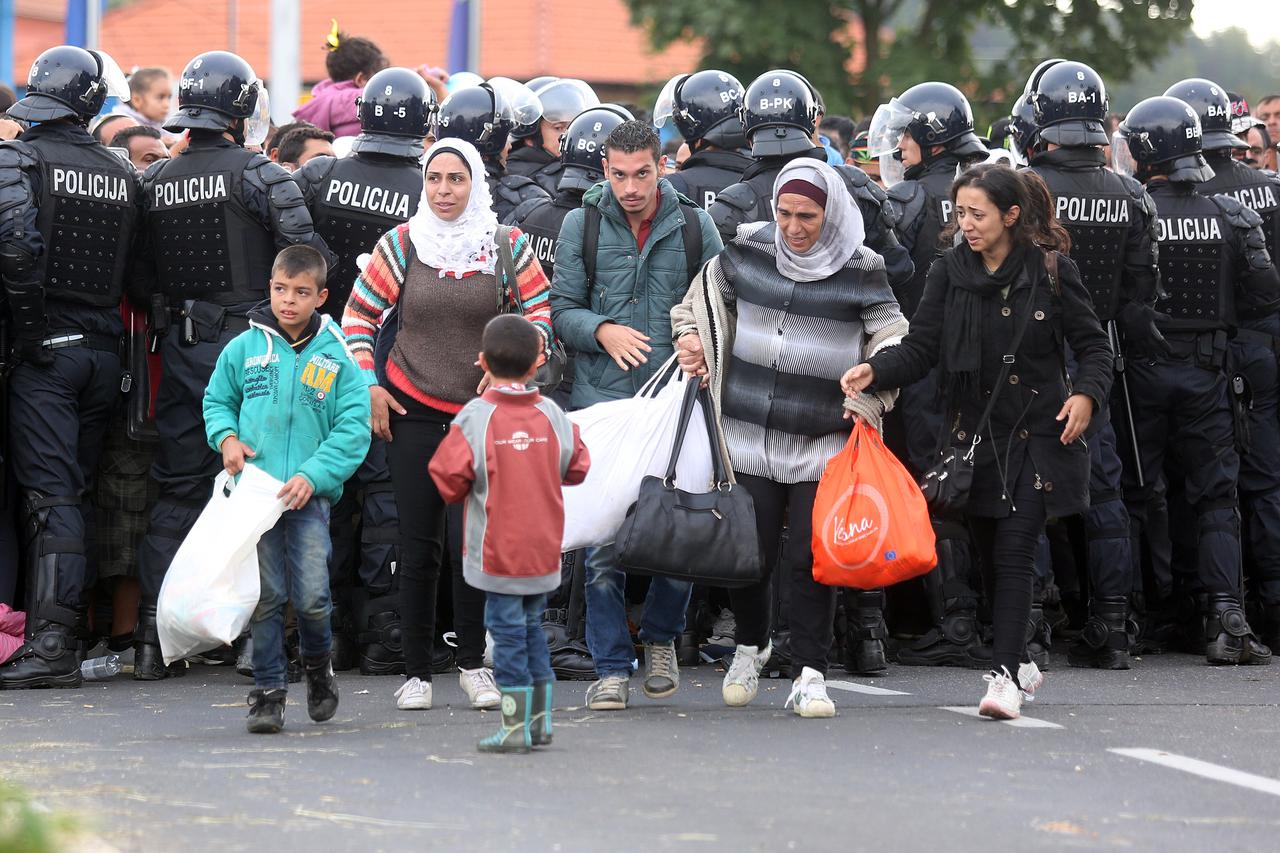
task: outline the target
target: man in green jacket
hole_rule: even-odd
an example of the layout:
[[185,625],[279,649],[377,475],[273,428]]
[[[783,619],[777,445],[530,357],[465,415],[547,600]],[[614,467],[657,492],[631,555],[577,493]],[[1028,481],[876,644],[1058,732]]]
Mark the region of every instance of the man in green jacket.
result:
[[318,722],[332,718],[338,703],[331,662],[330,598],[328,568],[331,546],[329,531],[330,508],[367,453],[370,442],[370,405],[365,376],[348,349],[345,338],[331,318],[316,311],[326,298],[327,263],[321,254],[308,246],[289,246],[280,252],[273,265],[270,284],[270,310],[256,309],[249,314],[250,328],[233,339],[219,356],[204,396],[203,409],[207,441],[222,457],[225,470],[236,476],[250,463],[284,483],[279,493],[288,510],[257,544],[262,594],[252,620],[254,689],[249,696],[251,709],[247,726],[251,733],[275,733],[283,726],[287,685],[283,638],[285,607],[291,600],[298,618],[309,717]]
[[[606,181],[585,193],[583,207],[568,214],[557,242],[551,300],[555,333],[575,355],[576,371],[571,403],[573,409],[632,396],[673,352],[670,311],[684,296],[695,271],[724,248],[710,217],[659,177],[660,139],[647,124],[627,120],[612,131],[603,145]],[[587,691],[587,705],[594,710],[625,710],[633,655],[626,614],[625,581],[613,547],[588,549],[586,582],[587,640],[599,678]],[[654,577],[649,588],[639,635],[645,647],[646,675],[643,692],[652,699],[674,695],[680,683],[674,642],[683,630],[691,588],[690,584]],[[584,236],[597,231],[595,255],[584,262]]]

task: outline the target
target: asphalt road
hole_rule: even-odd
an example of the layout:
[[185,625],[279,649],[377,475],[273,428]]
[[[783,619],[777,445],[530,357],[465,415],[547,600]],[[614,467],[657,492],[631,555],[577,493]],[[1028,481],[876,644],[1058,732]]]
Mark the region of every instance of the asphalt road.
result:
[[1212,669],[1184,656],[1148,657],[1127,674],[1072,670],[1058,659],[1020,726],[970,717],[984,689],[979,672],[896,667],[876,680],[830,673],[839,714],[832,720],[802,720],[783,708],[790,682],[766,680],[754,706],[728,710],[719,699],[720,673],[708,665],[686,670],[680,693],[661,703],[643,699],[635,679],[630,711],[593,713],[582,707],[584,683],[558,685],[555,745],[528,756],[480,756],[473,743],[497,724],[497,714],[469,710],[455,679],[437,676],[433,711],[397,712],[391,695],[400,679],[339,674],[342,702],[335,720],[320,726],[307,721],[301,684],[281,736],[253,736],[244,731],[246,681],[225,668],[195,667],[182,679],[150,684],[122,679],[73,691],[0,691],[0,778],[20,784],[48,808],[75,813],[105,844],[120,850],[327,851],[435,850],[500,851],[804,850],[985,851],[1040,849],[1275,850],[1280,823],[1280,667]]

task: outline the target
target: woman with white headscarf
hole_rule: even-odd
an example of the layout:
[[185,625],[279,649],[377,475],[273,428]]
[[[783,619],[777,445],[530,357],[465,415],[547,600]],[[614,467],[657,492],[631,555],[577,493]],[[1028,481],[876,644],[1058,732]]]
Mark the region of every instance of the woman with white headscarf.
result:
[[[879,430],[882,416],[893,405],[892,395],[865,395],[844,405],[839,381],[844,371],[883,347],[898,343],[908,327],[888,284],[883,258],[863,245],[863,220],[838,173],[828,165],[807,158],[788,163],[775,179],[773,199],[777,222],[740,225],[735,239],[704,269],[672,316],[680,363],[687,373],[706,377],[721,418],[726,446],[738,485],[747,489],[754,502],[763,565],[773,565],[784,524],[789,520],[788,552],[780,563],[789,574],[793,690],[788,701],[802,717],[831,717],[835,712],[824,683],[836,601],[836,589],[818,584],[812,577],[811,519],[818,481],[828,461],[845,446],[855,415]],[[770,656],[770,579],[768,573],[758,585],[729,591],[737,624],[736,652],[721,689],[726,705],[743,706],[755,699],[760,671]]]
[[[406,681],[396,694],[399,709],[431,708],[431,669],[445,506],[426,468],[455,414],[482,391],[487,378],[475,362],[485,325],[493,317],[518,304],[548,342],[552,340],[548,282],[527,240],[518,229],[509,229],[516,281],[508,281],[499,264],[495,235],[498,229],[481,156],[469,142],[451,137],[434,143],[424,156],[424,188],[416,215],[380,238],[369,262],[357,278],[343,318],[343,328],[357,362],[363,367],[370,383],[372,431],[388,443],[388,462],[400,519],[399,608]],[[453,561],[453,606],[461,684],[475,708],[496,708],[500,701],[492,670],[483,666],[485,595],[464,583],[460,561]],[[385,312],[396,305],[399,327],[381,386],[374,368],[374,342]]]

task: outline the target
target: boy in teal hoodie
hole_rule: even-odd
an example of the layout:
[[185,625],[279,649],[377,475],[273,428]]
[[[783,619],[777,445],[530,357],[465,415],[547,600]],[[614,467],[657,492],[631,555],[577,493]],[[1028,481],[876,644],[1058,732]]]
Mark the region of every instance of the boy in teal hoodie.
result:
[[285,483],[279,494],[289,509],[258,543],[261,597],[252,619],[254,689],[249,695],[248,731],[273,734],[283,728],[288,669],[283,647],[284,609],[291,600],[297,615],[307,690],[308,715],[317,723],[330,719],[336,711],[338,699],[332,668],[328,564],[331,550],[329,510],[367,453],[370,441],[370,404],[366,382],[337,325],[316,310],[326,300],[327,263],[317,250],[299,245],[282,249],[274,262],[270,287],[270,311],[259,308],[250,313],[250,329],[232,340],[221,354],[202,402],[207,439],[231,475],[238,475],[248,461]]

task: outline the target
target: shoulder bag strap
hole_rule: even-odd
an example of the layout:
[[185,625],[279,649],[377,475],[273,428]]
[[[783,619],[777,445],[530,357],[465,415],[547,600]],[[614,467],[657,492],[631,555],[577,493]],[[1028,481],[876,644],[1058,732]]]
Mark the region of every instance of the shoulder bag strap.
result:
[[684,208],[684,222],[682,226],[682,236],[686,258],[686,267],[687,271],[686,284],[691,283],[701,267],[702,249],[702,236],[701,225],[698,215],[699,208],[692,204],[686,205],[681,204]]
[[585,289],[586,307],[590,308],[591,294],[595,284],[597,255],[602,214],[595,204],[585,204],[583,208],[584,214],[582,248],[582,257],[585,276]]
[[503,280],[499,282],[499,313],[523,313],[523,302],[520,294],[511,247],[511,226],[498,225],[495,231],[494,239]]
[[695,377],[685,378],[685,386],[676,434],[673,439],[669,462],[663,484],[668,488],[674,487],[676,480],[676,468],[697,396],[699,382]]

